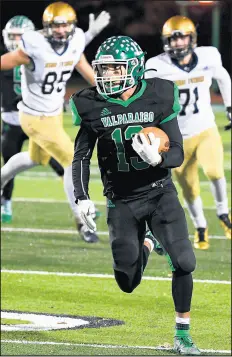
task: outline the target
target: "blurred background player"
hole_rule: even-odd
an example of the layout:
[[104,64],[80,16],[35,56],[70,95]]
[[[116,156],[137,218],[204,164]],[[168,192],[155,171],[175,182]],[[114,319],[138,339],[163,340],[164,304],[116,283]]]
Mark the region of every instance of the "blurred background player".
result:
[[[185,160],[180,167],[174,169],[178,181],[181,186],[186,204],[196,230],[194,240],[194,246],[198,249],[208,249],[209,245],[207,224],[200,195],[200,188],[198,172],[198,163],[202,166],[204,173],[210,181],[212,193],[215,200],[217,215],[224,229],[227,238],[231,238],[231,220],[229,212],[223,161],[223,146],[211,105],[210,94],[210,88],[213,78],[217,80],[227,112],[228,118],[231,122],[231,80],[229,74],[222,65],[221,57],[217,48],[209,46],[197,47],[197,35],[195,26],[189,18],[181,16],[174,16],[164,23],[162,31],[162,38],[165,52],[148,60],[145,68],[151,70],[146,73],[146,79],[155,76],[174,81],[179,87],[180,103],[182,107],[178,117],[178,122],[184,141]],[[155,68],[157,72],[151,71]]]
[[[20,66],[18,66],[13,69],[3,72],[2,79],[2,138],[2,155],[5,164],[14,154],[21,152],[23,142],[29,138],[23,131],[20,125],[17,107],[18,102],[22,99],[21,94],[21,79]],[[25,16],[13,16],[7,23],[2,33],[5,47],[3,53],[4,53],[18,49],[22,34],[27,31],[31,31],[35,30],[35,27],[31,20]],[[12,205],[11,200],[14,184],[14,179],[11,179],[5,186],[2,193],[1,202],[1,221],[9,223],[12,221]],[[87,32],[85,32],[86,44],[88,44],[109,22],[110,14],[104,11],[95,19],[93,14],[89,14],[89,28]],[[55,159],[51,158],[49,162],[50,165],[59,176],[63,177],[64,171],[62,167]]]
[[[2,121],[2,131],[1,135],[2,143],[2,155],[5,164],[14,154],[21,152],[23,142],[29,138],[23,131],[20,125],[17,107],[18,102],[21,100],[21,81],[20,66],[18,66],[13,69],[2,72],[2,111],[1,115]],[[22,34],[26,32],[35,30],[34,25],[30,19],[25,16],[13,16],[7,23],[3,31],[3,38],[5,47],[4,52],[16,50],[19,44]],[[14,179],[11,179],[4,187],[1,198],[1,221],[9,224],[12,220],[12,207],[11,200],[14,184]],[[50,165],[60,177],[64,172],[62,167],[55,159],[51,158],[49,162]]]
[[83,52],[86,44],[109,23],[110,16],[107,12],[100,13],[101,21],[94,20],[94,16],[90,14],[90,25],[86,37],[81,29],[76,26],[77,18],[74,9],[65,2],[57,2],[49,5],[45,10],[43,16],[43,31],[29,31],[24,33],[20,42],[20,48],[1,57],[1,70],[9,70],[21,65],[22,101],[18,103],[20,123],[24,132],[29,136],[29,151],[14,155],[2,169],[2,187],[18,173],[40,164],[46,165],[49,161],[51,156],[55,158],[64,169],[64,188],[75,217],[79,233],[86,242],[97,242],[98,238],[96,234],[89,231],[79,216],[73,192],[71,169],[74,145],[62,126],[62,113],[66,84],[75,67],[90,84],[95,85],[94,76],[92,68],[86,59]]

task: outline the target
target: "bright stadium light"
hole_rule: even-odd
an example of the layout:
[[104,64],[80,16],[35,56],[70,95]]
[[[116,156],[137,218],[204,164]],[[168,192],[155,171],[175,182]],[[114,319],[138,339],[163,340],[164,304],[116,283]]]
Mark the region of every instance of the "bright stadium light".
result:
[[218,1],[206,1],[208,0],[202,1],[190,0],[188,1],[176,1],[176,5],[177,4],[181,6],[188,7],[188,6],[201,5],[216,5]]
[[211,5],[215,3],[215,1],[198,1],[200,4],[205,5]]

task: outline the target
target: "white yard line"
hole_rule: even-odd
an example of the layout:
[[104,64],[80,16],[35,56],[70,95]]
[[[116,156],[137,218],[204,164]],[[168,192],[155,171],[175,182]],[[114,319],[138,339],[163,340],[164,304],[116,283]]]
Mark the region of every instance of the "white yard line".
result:
[[[18,232],[31,233],[50,234],[69,234],[74,235],[72,234],[77,234],[77,232],[76,230],[72,230],[60,229],[62,230],[54,229],[46,229],[28,228],[21,228],[5,227],[1,227],[1,231],[8,232],[13,232],[11,233]],[[104,232],[99,231],[98,234],[102,236],[107,236],[110,234],[106,231],[102,231]]]
[[[6,232],[13,232],[11,233],[18,232],[31,233],[50,234],[76,234],[77,232],[76,230],[72,230],[60,229],[62,230],[54,229],[49,229],[29,228],[21,228],[5,227],[1,227],[1,231]],[[226,239],[224,240],[229,239],[224,236],[213,235],[209,235],[209,238],[212,239]],[[101,236],[107,236],[109,235],[108,231],[100,231],[97,233]],[[189,236],[192,238],[195,236],[191,235]]]
[[[31,171],[33,172],[27,171],[25,171],[17,176],[17,179],[24,180],[33,179],[31,180],[47,179],[51,179],[49,178],[60,180],[60,177],[55,174],[54,172],[38,171],[39,172]],[[90,172],[92,176],[90,180],[91,181],[97,181],[102,182],[100,178],[100,173],[98,169],[91,169],[91,172]],[[210,185],[209,181],[205,180],[204,181],[200,181],[200,186],[206,186]],[[231,183],[227,182],[227,186],[230,186],[230,184]],[[229,167],[228,166],[228,170],[231,170],[231,167]],[[177,184],[177,181],[174,181],[175,184]],[[223,168],[226,169],[227,169],[227,168]]]
[[[40,271],[20,270],[13,270],[3,269],[2,268],[1,273],[17,274],[34,275],[46,275],[57,276],[70,277],[99,278],[103,278],[114,279],[114,275],[106,274],[99,274],[79,273],[57,272]],[[231,281],[219,280],[211,280],[193,279],[193,281],[197,283],[210,284],[214,284],[231,285]],[[171,281],[172,279],[168,277],[157,277],[143,276],[143,280],[154,281]]]
[[[41,341],[30,341],[22,340],[24,341],[16,340],[1,340],[2,343],[26,344],[37,345],[53,345],[64,346],[83,347],[102,348],[117,349],[121,348],[122,349],[141,349],[156,350],[173,351],[173,349],[171,348],[164,347],[158,346],[152,347],[154,346],[134,346],[118,345],[96,344],[73,343],[63,342]],[[226,354],[231,354],[231,350],[221,350],[205,349],[201,349],[201,352],[209,353]]]
[[[68,201],[66,200],[53,199],[41,198],[29,198],[21,197],[17,197],[13,199],[13,201],[18,202],[25,202],[42,203],[68,203]],[[98,206],[106,206],[106,201],[94,201],[94,203]],[[211,210],[215,210],[217,209],[213,206],[204,206],[204,209]],[[184,208],[186,208],[185,205]]]
[[[52,177],[59,178],[57,174],[55,172],[51,171],[24,171],[17,175],[19,176],[16,177],[24,178],[22,177],[38,178],[38,179],[42,177],[50,178]],[[100,178],[99,179],[100,174],[100,171],[98,167],[93,166],[90,170],[91,175],[98,175],[99,180]]]
[[[32,198],[16,197],[18,198],[13,198],[13,201],[18,202],[26,202],[43,203],[68,203],[68,201],[66,200],[47,199],[45,198]],[[94,201],[95,204],[98,205],[102,206],[106,206],[106,201]]]

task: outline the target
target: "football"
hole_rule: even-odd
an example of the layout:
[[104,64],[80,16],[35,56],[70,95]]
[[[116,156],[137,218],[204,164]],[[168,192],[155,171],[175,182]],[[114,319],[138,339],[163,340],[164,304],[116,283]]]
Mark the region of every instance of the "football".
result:
[[162,130],[156,127],[145,127],[147,128],[143,128],[139,133],[141,133],[145,134],[146,137],[150,144],[149,136],[148,138],[147,134],[150,133],[154,133],[155,137],[160,138],[160,141],[159,152],[166,152],[168,151],[170,146],[170,142],[168,137],[166,133]]

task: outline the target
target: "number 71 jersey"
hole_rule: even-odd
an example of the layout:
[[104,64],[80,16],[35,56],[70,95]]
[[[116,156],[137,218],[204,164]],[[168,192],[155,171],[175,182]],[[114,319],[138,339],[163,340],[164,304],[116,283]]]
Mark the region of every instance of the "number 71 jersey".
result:
[[30,65],[21,65],[21,80],[22,102],[18,103],[18,108],[23,111],[33,115],[38,115],[53,116],[57,115],[62,111],[65,91],[67,81],[70,77],[84,50],[85,46],[85,37],[84,32],[77,27],[74,35],[67,45],[63,47],[63,52],[59,53],[55,51],[44,36],[42,32],[36,31],[27,31],[22,37],[21,48],[31,59]]
[[149,71],[145,73],[146,78],[157,77],[174,81],[177,85],[179,90],[179,99],[181,106],[181,110],[178,116],[178,122],[180,130],[184,139],[194,136],[209,128],[215,126],[215,119],[211,104],[210,91],[210,87],[212,83],[212,78],[214,77],[214,73],[218,66],[222,66],[220,54],[216,48],[208,46],[210,47],[197,47],[194,52],[195,63],[190,70],[180,67],[173,62],[168,54],[164,53],[149,59],[146,63],[146,69],[156,69],[157,71]]

